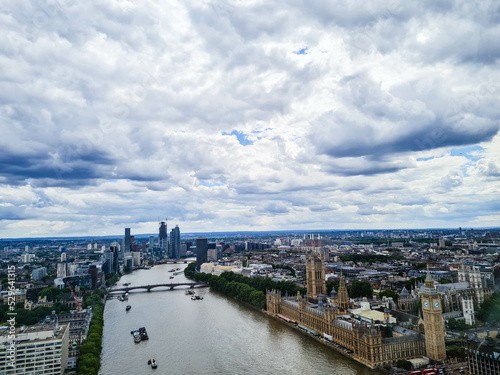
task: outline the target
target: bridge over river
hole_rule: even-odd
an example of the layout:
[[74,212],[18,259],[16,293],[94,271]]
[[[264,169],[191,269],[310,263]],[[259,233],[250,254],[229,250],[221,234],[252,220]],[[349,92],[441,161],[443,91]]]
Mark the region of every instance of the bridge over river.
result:
[[158,288],[166,288],[169,290],[179,287],[186,286],[190,288],[201,287],[209,287],[208,283],[198,282],[182,282],[180,283],[168,283],[148,285],[134,286],[126,286],[121,288],[117,288],[109,290],[109,294],[120,293],[127,293],[133,290],[143,290],[149,292],[153,289]]

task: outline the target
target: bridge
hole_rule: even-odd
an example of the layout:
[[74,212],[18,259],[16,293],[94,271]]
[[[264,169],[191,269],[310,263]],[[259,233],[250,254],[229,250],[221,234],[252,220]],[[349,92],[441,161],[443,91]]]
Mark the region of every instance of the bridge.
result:
[[151,285],[133,286],[128,286],[120,288],[113,289],[109,291],[109,294],[116,293],[116,292],[123,293],[127,293],[133,290],[143,289],[148,292],[155,288],[167,288],[172,291],[176,287],[187,286],[191,289],[195,287],[208,287],[209,285],[208,283],[198,282],[185,282],[183,283],[175,283],[155,284]]
[[195,261],[193,260],[176,259],[172,259],[166,260],[168,259],[163,259],[161,260],[155,261],[154,265],[167,264],[174,264],[183,263],[185,264],[190,263]]

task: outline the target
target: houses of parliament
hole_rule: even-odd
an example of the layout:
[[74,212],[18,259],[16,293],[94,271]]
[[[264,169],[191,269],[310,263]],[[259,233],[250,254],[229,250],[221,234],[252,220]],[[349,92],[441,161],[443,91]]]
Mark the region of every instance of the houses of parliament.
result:
[[314,334],[323,337],[352,358],[372,369],[403,359],[419,358],[425,356],[437,362],[446,359],[445,342],[445,333],[442,314],[441,300],[434,286],[434,282],[428,273],[425,282],[425,287],[420,294],[422,306],[421,330],[415,331],[398,325],[395,318],[391,317],[388,310],[381,311],[369,310],[359,313],[350,302],[345,282],[341,274],[338,291],[332,290],[330,297],[326,296],[325,266],[324,256],[313,251],[307,254],[306,263],[307,295],[285,296],[275,290],[266,293],[268,314],[296,324]]

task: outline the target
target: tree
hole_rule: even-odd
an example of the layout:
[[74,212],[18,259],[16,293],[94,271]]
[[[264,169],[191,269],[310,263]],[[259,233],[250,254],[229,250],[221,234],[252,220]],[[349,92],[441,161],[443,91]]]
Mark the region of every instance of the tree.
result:
[[45,297],[46,296],[48,301],[57,301],[64,297],[66,293],[69,293],[69,288],[61,289],[60,289],[56,287],[49,287],[44,289],[39,293],[40,298],[41,297]]
[[423,275],[415,278],[411,278],[405,285],[405,287],[408,291],[409,290],[417,286],[419,283],[424,281],[426,277],[427,276]]
[[500,293],[493,293],[489,298],[485,299],[480,308],[476,313],[476,317],[482,322],[488,323],[499,322],[500,320]]
[[441,278],[440,280],[439,278],[439,283],[442,284],[447,284],[452,283],[452,280],[445,278]]
[[398,302],[399,294],[392,290],[387,289],[389,290],[385,290],[380,293],[380,298],[384,297],[392,297],[395,303],[397,303]]
[[410,370],[414,367],[413,366],[411,362],[407,360],[401,359],[397,361],[396,365],[398,368],[402,368],[409,371]]
[[350,291],[349,296],[353,298],[364,297],[372,297],[373,291],[373,289],[370,283],[365,281],[354,280],[350,289]]
[[462,347],[452,346],[446,349],[446,354],[448,358],[457,358],[463,360],[467,359],[466,358],[466,354],[465,347]]
[[452,329],[463,330],[461,331],[468,329],[466,328],[470,328],[465,322],[464,320],[459,320],[452,318],[448,320],[447,324],[448,328]]

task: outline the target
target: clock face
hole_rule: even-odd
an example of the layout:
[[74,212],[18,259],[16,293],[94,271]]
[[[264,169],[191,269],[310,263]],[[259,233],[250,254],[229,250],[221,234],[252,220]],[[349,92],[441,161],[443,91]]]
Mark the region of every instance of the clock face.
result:
[[423,303],[424,308],[429,308],[429,303],[426,299]]
[[437,301],[434,302],[434,307],[435,309],[439,309],[439,302]]

